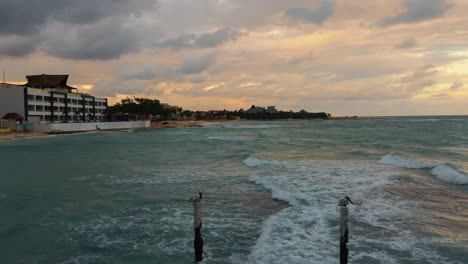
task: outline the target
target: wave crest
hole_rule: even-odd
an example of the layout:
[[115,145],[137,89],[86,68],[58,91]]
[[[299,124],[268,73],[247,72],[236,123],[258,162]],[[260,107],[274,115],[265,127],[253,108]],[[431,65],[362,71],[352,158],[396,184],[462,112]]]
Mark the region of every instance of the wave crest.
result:
[[464,172],[455,166],[451,164],[447,163],[435,163],[413,160],[398,154],[388,154],[381,157],[378,163],[384,165],[388,165],[401,168],[410,169],[431,169],[431,173],[439,179],[455,184],[462,184],[460,185],[468,184],[468,174]]
[[384,165],[388,165],[402,168],[413,169],[420,169],[433,168],[438,165],[437,164],[419,161],[413,160],[411,160],[403,156],[396,154],[389,154],[382,156],[378,162],[380,164]]

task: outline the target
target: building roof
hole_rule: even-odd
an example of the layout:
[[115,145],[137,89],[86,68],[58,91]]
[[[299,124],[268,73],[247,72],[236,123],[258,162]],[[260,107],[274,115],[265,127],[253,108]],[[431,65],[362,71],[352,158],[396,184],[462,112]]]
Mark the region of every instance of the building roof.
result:
[[24,85],[26,86],[36,88],[56,88],[69,89],[67,90],[73,89],[77,89],[69,86],[68,87],[67,82],[69,75],[50,75],[43,74],[39,75],[30,75],[25,78],[29,81]]
[[264,112],[266,109],[263,107],[252,105],[251,108],[246,111],[248,113],[255,113],[253,114]]
[[16,113],[11,112],[6,114],[2,117],[2,119],[9,120],[23,120],[23,117],[20,115]]
[[274,107],[276,106],[268,106],[266,110],[268,113],[276,113],[279,111]]

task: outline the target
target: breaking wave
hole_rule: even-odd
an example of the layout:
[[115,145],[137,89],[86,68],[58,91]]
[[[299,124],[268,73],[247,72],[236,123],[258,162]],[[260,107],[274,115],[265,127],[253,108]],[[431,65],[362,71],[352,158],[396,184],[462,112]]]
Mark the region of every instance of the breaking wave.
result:
[[350,261],[377,263],[384,259],[386,263],[399,263],[399,256],[412,255],[423,262],[432,259],[444,259],[439,255],[425,247],[420,238],[410,233],[404,225],[406,218],[414,214],[414,203],[385,192],[384,187],[394,182],[396,172],[385,166],[368,162],[322,161],[292,161],[259,159],[255,157],[249,157],[242,162],[255,172],[249,179],[271,191],[273,198],[287,202],[290,206],[269,217],[264,224],[261,234],[248,258],[248,263],[336,263],[339,244],[339,211],[337,202],[347,194],[361,206],[349,206],[352,225],[352,245],[354,253],[350,255]]
[[408,158],[401,155],[395,154],[388,154],[381,157],[378,164],[394,166],[399,168],[412,169],[430,169],[430,172],[439,179],[455,184],[462,184],[460,185],[468,184],[468,174],[464,172],[455,166],[451,164],[447,163],[436,163],[413,160]]
[[242,162],[254,172],[248,179],[271,191],[273,198],[287,202],[290,206],[269,217],[263,226],[261,234],[248,258],[248,263],[337,263],[339,244],[339,214],[338,201],[346,195],[350,196],[358,206],[349,205],[351,232],[350,245],[352,249],[349,261],[359,263],[400,263],[401,259],[409,257],[424,263],[434,263],[434,259],[441,261],[436,263],[452,263],[431,248],[428,244],[452,243],[448,240],[434,237],[428,238],[421,237],[408,230],[407,222],[417,214],[417,202],[406,200],[387,192],[385,188],[397,181],[398,172],[391,168],[371,162],[357,161],[322,161],[306,160],[296,161],[260,159],[255,157],[249,157]]

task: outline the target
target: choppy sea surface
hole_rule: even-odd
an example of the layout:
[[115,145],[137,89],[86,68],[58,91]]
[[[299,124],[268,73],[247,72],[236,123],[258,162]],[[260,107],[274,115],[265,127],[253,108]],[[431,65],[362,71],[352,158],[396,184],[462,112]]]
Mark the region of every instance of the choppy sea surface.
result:
[[339,199],[348,194],[358,205],[349,205],[350,263],[468,263],[468,117],[450,117],[405,117],[361,120],[299,121],[208,123],[200,128],[190,128],[88,133],[0,142],[0,263],[193,263],[193,210],[189,198],[203,192],[203,236],[205,243],[205,263],[338,263],[339,247]]

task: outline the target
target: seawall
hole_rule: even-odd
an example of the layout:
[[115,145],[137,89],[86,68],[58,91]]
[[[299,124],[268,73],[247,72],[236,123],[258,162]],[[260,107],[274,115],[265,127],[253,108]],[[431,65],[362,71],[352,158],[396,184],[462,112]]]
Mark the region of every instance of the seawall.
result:
[[54,133],[63,133],[80,132],[102,130],[115,130],[128,129],[149,128],[151,124],[150,121],[127,121],[125,122],[100,122],[78,123],[44,123],[34,124],[33,132]]

